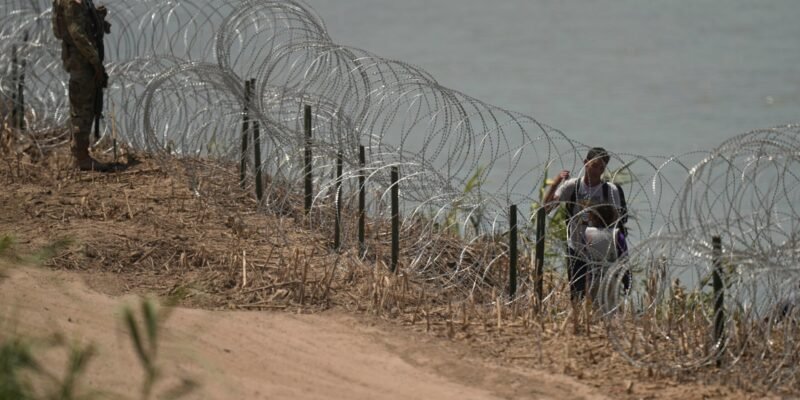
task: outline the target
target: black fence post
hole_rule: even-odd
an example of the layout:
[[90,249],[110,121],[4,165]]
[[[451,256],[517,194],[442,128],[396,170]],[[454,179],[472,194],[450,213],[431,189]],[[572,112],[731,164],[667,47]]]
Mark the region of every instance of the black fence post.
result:
[[365,233],[365,217],[366,197],[365,182],[366,178],[365,173],[365,147],[361,144],[359,147],[359,162],[360,170],[358,180],[359,192],[358,203],[358,235],[359,257],[364,257],[366,252]]
[[[16,122],[16,127],[20,130],[26,130],[25,121],[25,112],[24,87],[25,75],[26,59],[23,57],[20,61],[20,67],[17,92],[17,100],[18,100],[16,105],[18,108],[16,112],[16,116],[18,120]],[[27,30],[24,35],[24,39],[27,48],[28,35]]]
[[391,169],[391,251],[391,271],[396,274],[399,256],[399,199],[398,184],[399,176],[398,167],[394,166]]
[[721,366],[725,338],[724,337],[725,322],[723,273],[722,268],[722,249],[720,236],[714,236],[712,239],[712,258],[713,267],[712,276],[714,295],[714,337],[716,349],[716,362],[717,368]]
[[541,207],[537,210],[536,217],[536,238],[535,257],[536,259],[534,277],[534,289],[537,300],[537,307],[540,307],[543,299],[543,272],[545,243],[545,234],[546,212],[545,207]]
[[304,119],[305,141],[304,164],[304,181],[305,179],[304,207],[306,214],[309,214],[311,209],[313,197],[312,166],[312,151],[311,147],[312,135],[312,123],[311,106],[307,104],[304,108]]
[[511,204],[509,212],[509,223],[510,227],[509,234],[509,296],[512,300],[516,295],[517,283],[517,273],[518,251],[517,244],[518,240],[517,217],[517,205]]
[[340,151],[337,155],[336,167],[335,202],[336,207],[335,216],[334,248],[337,252],[341,250],[341,183],[343,171],[343,165],[342,154]]
[[248,149],[249,121],[250,91],[250,80],[244,80],[244,101],[243,118],[241,140],[240,178],[240,186],[245,189],[246,186],[247,159]]
[[[260,124],[258,118],[253,118],[253,135],[254,157],[255,186],[257,199],[260,202],[263,196],[263,191],[261,151],[260,132]],[[256,93],[255,88],[256,80],[251,78],[250,82],[251,98]]]
[[16,123],[17,125],[18,96],[17,92],[13,90],[13,88],[17,82],[18,76],[18,59],[17,46],[12,44],[12,62],[11,66],[12,88],[11,120],[11,125],[13,128],[17,128]]

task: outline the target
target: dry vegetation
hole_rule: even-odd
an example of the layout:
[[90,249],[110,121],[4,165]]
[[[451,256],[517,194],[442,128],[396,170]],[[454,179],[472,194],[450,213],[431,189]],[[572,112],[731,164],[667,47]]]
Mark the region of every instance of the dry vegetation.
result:
[[[371,221],[372,254],[362,262],[349,242],[346,250],[339,254],[330,250],[330,235],[311,229],[301,210],[285,209],[278,215],[258,209],[254,197],[238,188],[233,169],[201,160],[157,160],[139,156],[141,163],[125,171],[111,174],[80,173],[71,169],[66,148],[31,157],[33,147],[22,153],[7,138],[0,175],[4,189],[0,194],[0,236],[10,235],[19,254],[35,249],[48,248],[47,266],[90,273],[96,289],[116,294],[124,292],[153,293],[174,299],[181,305],[214,309],[287,310],[294,312],[318,312],[334,307],[384,320],[404,334],[426,334],[469,344],[475,353],[497,362],[567,374],[596,387],[614,398],[660,398],[759,397],[768,393],[761,387],[715,376],[717,372],[713,367],[683,374],[633,367],[612,349],[603,326],[586,309],[571,310],[561,289],[546,310],[538,314],[532,301],[503,302],[499,289],[483,288],[462,302],[464,290],[443,290],[436,282],[388,272],[384,255],[390,252],[377,238],[380,221]],[[549,276],[549,286],[564,289],[564,283],[556,276]],[[200,178],[195,171],[216,171]]]

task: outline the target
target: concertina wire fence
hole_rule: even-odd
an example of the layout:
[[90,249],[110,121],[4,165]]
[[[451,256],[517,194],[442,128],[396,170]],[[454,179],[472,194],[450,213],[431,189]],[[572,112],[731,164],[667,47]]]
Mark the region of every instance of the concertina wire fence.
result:
[[[261,128],[262,169],[265,179],[262,209],[279,213],[302,196],[304,144],[303,107],[310,105],[313,113],[314,207],[308,223],[316,229],[332,231],[333,213],[325,212],[335,200],[353,210],[362,169],[358,161],[359,144],[366,148],[366,179],[371,191],[367,209],[372,220],[388,220],[389,168],[400,167],[404,273],[459,291],[466,297],[492,283],[487,278],[508,261],[507,246],[486,246],[508,235],[509,204],[518,204],[527,219],[538,209],[545,179],[563,169],[579,172],[588,147],[529,116],[499,108],[437,83],[436,79],[418,67],[332,42],[320,17],[307,5],[296,0],[187,1],[142,0],[134,3],[109,0],[112,33],[106,36],[106,65],[111,79],[106,94],[106,123],[112,114],[122,143],[160,159],[185,159],[195,182],[205,175],[233,173],[196,167],[191,158],[213,159],[234,164],[240,161],[246,80],[255,80],[247,113]],[[625,190],[631,217],[627,224],[631,246],[627,257],[609,267],[597,296],[611,342],[617,351],[637,366],[682,370],[708,365],[725,354],[725,368],[740,370],[773,386],[798,381],[799,309],[790,305],[798,300],[800,245],[800,124],[751,131],[734,137],[714,149],[675,156],[648,156],[613,152],[610,168],[624,166],[615,178]],[[0,94],[2,115],[9,117],[24,73],[24,131],[18,130],[43,150],[64,145],[69,139],[62,127],[68,119],[67,76],[60,63],[60,42],[51,34],[51,4],[44,0],[5,0],[0,17]],[[714,236],[722,237],[722,252],[717,258],[724,273],[724,331],[716,333],[711,285]],[[533,223],[522,223],[522,254],[532,254]],[[335,162],[340,153],[344,160],[341,199],[335,197]],[[635,282],[627,295],[620,295],[620,275],[632,270]],[[530,298],[533,288],[530,279],[521,279],[515,300]],[[344,243],[353,244],[354,221],[345,220]],[[550,234],[547,249],[563,252],[563,243]],[[693,337],[685,331],[696,326],[708,334]],[[555,295],[551,287],[543,306]],[[107,122],[102,136],[111,134]]]

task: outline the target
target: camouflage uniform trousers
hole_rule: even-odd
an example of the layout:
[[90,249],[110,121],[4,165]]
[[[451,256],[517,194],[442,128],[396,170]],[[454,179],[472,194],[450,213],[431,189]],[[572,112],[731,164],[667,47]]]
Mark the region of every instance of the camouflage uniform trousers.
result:
[[70,122],[70,131],[72,138],[72,152],[76,155],[83,153],[87,155],[90,142],[90,137],[94,119],[94,105],[96,93],[96,85],[93,68],[87,64],[84,66],[76,66],[70,69],[69,73],[70,77],[69,82]]

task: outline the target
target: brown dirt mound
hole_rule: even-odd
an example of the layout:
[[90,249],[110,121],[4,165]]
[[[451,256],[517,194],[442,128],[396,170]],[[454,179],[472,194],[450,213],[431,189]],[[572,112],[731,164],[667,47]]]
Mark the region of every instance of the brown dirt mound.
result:
[[[158,366],[162,376],[154,389],[155,394],[163,394],[185,382],[194,382],[199,386],[186,397],[199,399],[266,398],[319,399],[327,398],[372,399],[429,398],[448,399],[548,398],[604,398],[591,388],[568,377],[497,366],[469,354],[469,348],[462,346],[441,347],[435,338],[416,339],[395,334],[391,325],[372,323],[367,319],[336,312],[307,315],[287,313],[213,312],[196,309],[176,308],[159,330]],[[113,298],[89,290],[74,273],[8,266],[0,260],[0,270],[9,275],[0,282],[0,302],[3,315],[18,315],[13,328],[19,334],[67,333],[69,340],[80,340],[81,345],[92,344],[97,352],[87,371],[85,385],[78,393],[94,390],[111,391],[118,394],[138,393],[144,377],[119,316],[119,302],[135,305],[133,297]],[[61,375],[65,363],[63,346],[46,346],[36,351],[39,360],[53,375]]]
[[[10,235],[15,241],[13,248],[17,255],[37,254],[49,267],[80,272],[94,289],[107,294],[153,293],[185,306],[211,309],[286,310],[305,313],[331,309],[352,312],[369,321],[380,321],[382,328],[395,335],[437,339],[437,344],[454,342],[467,347],[470,356],[527,372],[538,370],[570,375],[615,398],[744,398],[765,393],[744,391],[698,382],[698,376],[666,376],[633,368],[614,353],[601,327],[590,324],[574,330],[563,315],[537,319],[515,309],[487,307],[468,302],[453,306],[438,288],[402,275],[388,274],[383,267],[364,264],[350,253],[337,254],[330,251],[328,239],[290,211],[280,217],[257,211],[254,198],[238,188],[229,173],[204,178],[202,194],[189,189],[187,167],[223,170],[227,168],[200,160],[142,159],[139,164],[121,173],[79,173],[70,169],[63,150],[34,163],[17,157],[4,157],[0,181],[6,186],[0,195],[0,235]],[[430,361],[441,375],[459,367],[456,361],[438,363]],[[461,381],[480,380],[479,374],[470,374]],[[394,354],[406,354],[409,350],[400,345]],[[515,398],[523,392],[501,392]],[[428,359],[424,351],[415,353]]]

